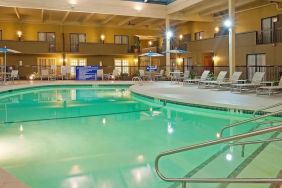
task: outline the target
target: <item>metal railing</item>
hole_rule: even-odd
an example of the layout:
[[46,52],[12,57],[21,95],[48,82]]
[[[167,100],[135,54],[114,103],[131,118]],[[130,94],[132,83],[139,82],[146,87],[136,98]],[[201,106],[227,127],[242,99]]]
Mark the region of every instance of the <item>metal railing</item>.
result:
[[[227,129],[234,127],[241,126],[241,125],[245,125],[246,123],[255,122],[258,120],[266,118],[272,116],[282,113],[282,109],[274,112],[273,112],[257,117],[252,118],[245,120],[234,123],[229,125],[222,128],[219,133],[216,134],[217,138],[221,138],[223,134],[223,132]],[[254,113],[255,115],[255,112]]]
[[274,127],[267,128],[255,131],[249,133],[241,134],[234,136],[206,142],[199,144],[189,146],[176,149],[163,152],[158,155],[155,160],[155,166],[156,172],[161,179],[168,182],[177,182],[181,183],[183,188],[185,188],[187,183],[282,183],[282,178],[173,178],[167,177],[161,173],[159,166],[159,162],[161,158],[167,156],[192,150],[193,150],[205,147],[219,144],[238,140],[240,139],[247,138],[255,136],[273,132],[282,131],[282,123],[281,125]]

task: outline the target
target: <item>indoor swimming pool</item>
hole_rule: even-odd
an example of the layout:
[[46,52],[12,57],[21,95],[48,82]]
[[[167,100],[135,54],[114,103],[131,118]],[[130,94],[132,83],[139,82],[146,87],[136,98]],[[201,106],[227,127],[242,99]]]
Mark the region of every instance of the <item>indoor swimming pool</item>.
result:
[[[33,188],[146,188],[181,187],[176,183],[168,183],[161,180],[157,175],[154,168],[155,157],[162,151],[216,139],[216,134],[225,126],[231,123],[250,118],[251,114],[226,110],[219,110],[203,107],[187,106],[170,103],[165,103],[159,100],[147,98],[130,92],[128,86],[114,86],[71,85],[67,86],[47,86],[16,90],[0,93],[0,167],[6,170],[28,185]],[[276,177],[282,168],[281,156],[282,152],[282,145],[280,141],[275,143],[261,144],[246,146],[244,156],[241,156],[241,147],[231,146],[227,144],[221,144],[197,150],[186,152],[165,158],[161,161],[162,172],[171,177]],[[273,125],[261,124],[254,122],[225,132],[225,136],[238,134]],[[193,188],[202,187],[236,187],[236,185],[214,184],[208,184],[204,186],[200,184],[192,184],[188,186]],[[269,138],[279,137],[279,133],[268,133],[258,138]],[[249,185],[245,187],[269,187],[269,185]],[[269,160],[269,164],[260,162]]]

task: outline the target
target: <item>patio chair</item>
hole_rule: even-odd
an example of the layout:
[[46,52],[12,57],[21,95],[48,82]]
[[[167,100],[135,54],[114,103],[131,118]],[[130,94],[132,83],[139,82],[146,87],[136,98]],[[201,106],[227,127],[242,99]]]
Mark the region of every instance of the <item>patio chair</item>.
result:
[[71,74],[71,66],[61,66],[61,78],[62,80],[67,79],[69,79]]
[[275,93],[276,92],[282,92],[282,75],[279,82],[280,83],[276,86],[265,86],[257,88],[256,93],[257,95],[264,94],[268,94],[269,96]]
[[9,75],[8,80],[12,81],[13,83],[15,79],[19,79],[19,73],[18,75],[19,71],[17,70],[12,70],[10,76]]
[[262,83],[265,73],[266,72],[256,72],[253,77],[251,83],[236,84],[232,84],[231,87],[231,92],[236,91],[240,92],[241,94],[242,92],[243,91],[249,91],[253,89],[255,90],[257,88],[261,86],[261,81]]
[[49,71],[48,69],[45,69],[41,70],[41,74],[40,77],[42,81],[44,78],[45,78],[49,80],[50,80],[50,76]]
[[114,80],[118,79],[120,76],[120,71],[118,69],[114,69],[112,73],[113,74],[104,74],[104,79],[107,80],[112,80],[110,79]]
[[160,80],[165,77],[164,76],[165,71],[163,69],[159,71],[161,72],[159,73],[154,75],[154,80]]
[[179,70],[175,70],[175,71],[170,73],[171,75],[171,83],[179,83],[180,81],[181,75],[181,71]]
[[218,82],[214,84],[216,85],[218,89],[223,88],[228,88],[231,86],[229,85],[236,84],[237,84],[239,79],[240,79],[240,78],[242,74],[242,72],[234,72],[229,81]]
[[205,70],[202,74],[200,78],[190,79],[183,80],[183,84],[186,83],[190,84],[195,83],[193,84],[200,82],[198,81],[203,81],[207,80],[210,72],[209,70]]
[[188,69],[187,71],[185,71],[183,75],[181,75],[179,79],[181,79],[179,80],[183,82],[184,80],[188,80],[190,76],[190,72],[191,73]]
[[227,71],[221,71],[218,75],[217,79],[215,80],[207,80],[199,81],[198,84],[198,88],[210,88],[211,86],[215,86],[215,84],[222,82],[224,82],[225,79],[227,74]]
[[144,70],[139,70],[139,77],[143,80],[147,80],[151,77],[148,75],[146,75]]

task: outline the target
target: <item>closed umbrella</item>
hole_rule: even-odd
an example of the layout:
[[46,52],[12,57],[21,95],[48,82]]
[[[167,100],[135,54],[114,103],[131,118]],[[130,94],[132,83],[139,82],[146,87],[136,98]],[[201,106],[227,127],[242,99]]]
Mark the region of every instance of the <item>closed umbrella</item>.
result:
[[3,82],[5,85],[6,81],[6,76],[7,72],[6,68],[7,64],[7,53],[21,53],[15,50],[9,49],[6,47],[3,48],[0,48],[0,53],[3,53],[4,55],[4,68],[2,68],[2,74],[4,77]]
[[150,58],[149,63],[150,61],[149,66],[150,74],[150,78],[152,81],[151,68],[151,58],[154,57],[160,57],[164,55],[155,52],[149,51],[151,52],[144,53],[138,56],[142,57],[146,56]]

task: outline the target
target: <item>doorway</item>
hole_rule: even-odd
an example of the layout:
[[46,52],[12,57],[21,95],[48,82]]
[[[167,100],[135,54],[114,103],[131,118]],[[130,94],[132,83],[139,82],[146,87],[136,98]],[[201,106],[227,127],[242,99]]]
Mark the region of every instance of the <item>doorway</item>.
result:
[[204,69],[206,70],[210,70],[212,74],[213,72],[214,74],[214,63],[213,56],[214,58],[214,53],[204,53],[203,56],[203,61]]
[[265,72],[266,70],[266,54],[248,54],[247,57],[247,70],[246,75],[247,73],[247,78],[250,82],[251,81],[255,72]]

